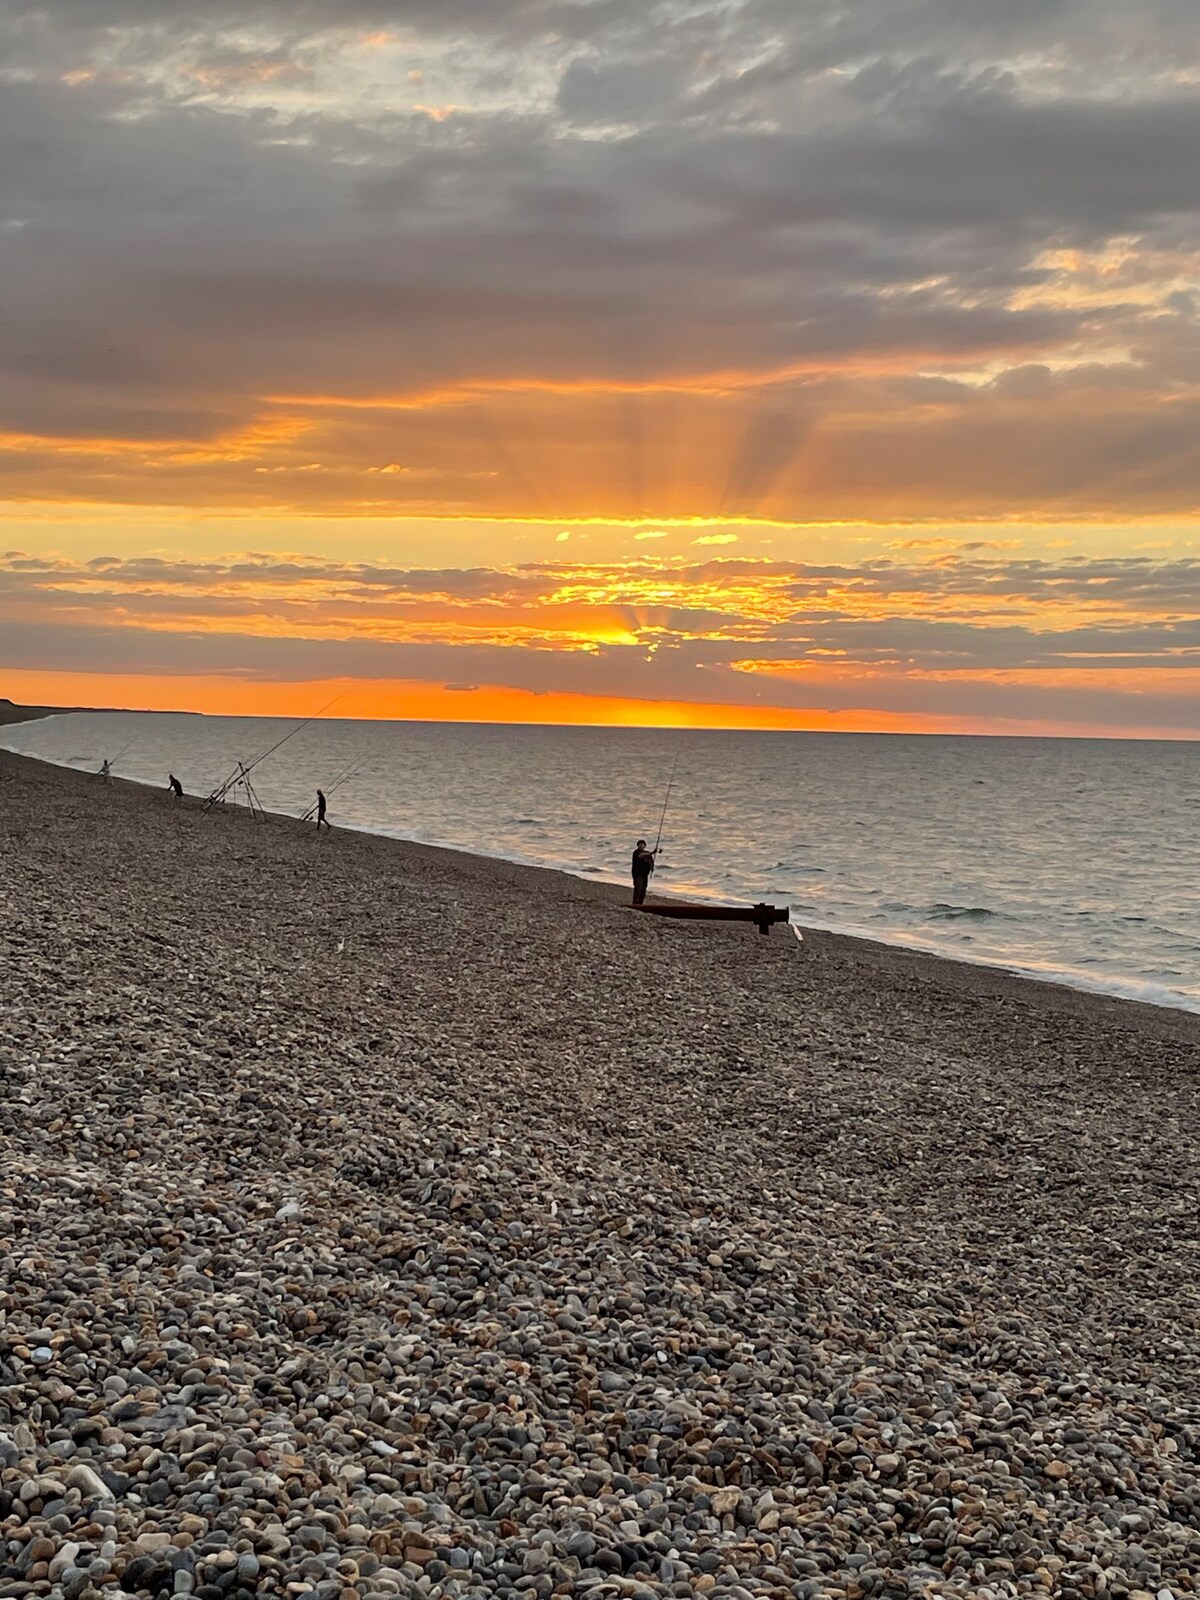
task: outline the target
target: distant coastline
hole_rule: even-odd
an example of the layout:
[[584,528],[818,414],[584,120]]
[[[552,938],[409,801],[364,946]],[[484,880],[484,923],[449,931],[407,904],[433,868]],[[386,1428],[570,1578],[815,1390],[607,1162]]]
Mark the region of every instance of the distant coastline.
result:
[[11,725],[55,715],[87,710],[93,708],[71,707],[27,706],[18,704],[4,697],[0,697],[0,725]]
[[[28,706],[18,704],[5,697],[0,697],[0,726],[11,725],[58,715],[113,713],[140,715],[154,714],[145,708],[60,706]],[[198,713],[182,712],[170,714],[202,715]]]

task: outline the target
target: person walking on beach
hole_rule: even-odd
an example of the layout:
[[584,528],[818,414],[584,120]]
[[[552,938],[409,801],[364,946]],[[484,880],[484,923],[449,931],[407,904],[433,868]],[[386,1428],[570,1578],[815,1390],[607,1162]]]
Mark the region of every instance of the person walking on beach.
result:
[[183,796],[183,791],[181,782],[176,778],[174,774],[169,774],[169,788],[175,800],[180,800]]
[[104,783],[110,783],[111,765],[108,758],[104,758],[98,774]]
[[331,827],[326,818],[327,800],[322,790],[317,789],[317,814],[316,823],[318,831],[323,824],[331,832]]
[[632,856],[633,905],[640,905],[644,903],[650,877],[654,870],[656,852],[647,848],[646,840],[639,838]]

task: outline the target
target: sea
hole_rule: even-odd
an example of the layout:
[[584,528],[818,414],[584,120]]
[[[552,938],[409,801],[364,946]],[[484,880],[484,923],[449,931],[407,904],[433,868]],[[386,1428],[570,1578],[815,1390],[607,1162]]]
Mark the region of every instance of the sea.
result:
[[828,929],[1146,1001],[1200,1012],[1200,744],[1146,741],[549,727],[318,719],[305,725],[281,720],[117,712],[68,714],[0,729],[1,747],[88,772],[108,758],[116,775],[163,788],[174,771],[190,795],[208,796],[244,761],[264,808],[300,816],[324,787],[333,825],[567,870],[586,878],[626,882],[633,842],[662,835],[658,889],[728,903],[786,903],[800,927]]

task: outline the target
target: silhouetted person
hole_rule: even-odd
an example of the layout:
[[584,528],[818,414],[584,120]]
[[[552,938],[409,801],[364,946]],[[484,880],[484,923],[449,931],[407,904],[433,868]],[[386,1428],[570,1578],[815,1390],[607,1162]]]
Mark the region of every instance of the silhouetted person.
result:
[[169,787],[176,800],[183,798],[183,790],[181,782],[176,778],[174,774],[169,774]]
[[323,825],[331,831],[331,825],[328,823],[326,815],[327,804],[325,795],[319,788],[317,791],[317,814],[316,823],[318,830]]
[[633,905],[639,905],[644,903],[650,877],[654,870],[656,851],[648,850],[645,839],[639,839],[633,852],[631,866],[633,886]]
[[102,762],[101,768],[99,770],[99,775],[103,782],[107,783],[111,781],[111,765],[109,759],[105,758]]

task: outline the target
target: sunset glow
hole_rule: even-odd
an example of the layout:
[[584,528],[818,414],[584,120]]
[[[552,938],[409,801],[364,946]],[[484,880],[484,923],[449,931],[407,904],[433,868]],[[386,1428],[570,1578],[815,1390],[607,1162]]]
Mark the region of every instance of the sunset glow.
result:
[[655,0],[640,11],[561,0],[419,8],[362,0],[143,8],[118,0],[20,2],[0,9],[6,190],[0,213],[6,304],[0,389],[0,693],[22,700],[308,715],[330,682],[348,685],[346,716],[926,731],[1200,734],[1200,309],[1197,85],[1174,71],[1195,41],[1195,18],[1169,1],[1075,0],[1050,8],[861,5],[842,13],[800,0]]

